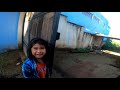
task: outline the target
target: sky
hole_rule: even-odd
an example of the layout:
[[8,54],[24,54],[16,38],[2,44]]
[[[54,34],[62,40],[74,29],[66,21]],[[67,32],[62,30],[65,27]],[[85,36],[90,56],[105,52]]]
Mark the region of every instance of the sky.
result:
[[113,37],[120,38],[120,12],[99,12],[108,20],[110,28],[111,28],[110,31],[109,35]]

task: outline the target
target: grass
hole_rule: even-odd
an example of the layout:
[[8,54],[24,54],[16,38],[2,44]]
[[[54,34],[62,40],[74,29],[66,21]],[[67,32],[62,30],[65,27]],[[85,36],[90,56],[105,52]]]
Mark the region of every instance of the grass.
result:
[[115,51],[116,52],[120,52],[120,43],[113,40],[108,39],[105,44],[106,45],[103,45],[102,49],[107,50]]

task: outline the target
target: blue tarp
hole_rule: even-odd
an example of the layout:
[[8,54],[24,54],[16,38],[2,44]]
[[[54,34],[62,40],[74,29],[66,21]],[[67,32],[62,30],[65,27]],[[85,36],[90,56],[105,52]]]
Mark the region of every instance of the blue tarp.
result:
[[[82,26],[86,27],[85,28],[85,30],[83,31],[88,32],[92,34],[98,33],[106,35],[108,35],[110,31],[110,29],[108,25],[108,22],[104,16],[99,12],[89,12],[92,16],[92,18],[91,18],[88,16],[84,14],[88,12],[61,12],[61,14],[67,16],[68,23],[69,22]],[[99,19],[99,23],[95,21],[97,20],[93,17],[97,17],[95,18]]]

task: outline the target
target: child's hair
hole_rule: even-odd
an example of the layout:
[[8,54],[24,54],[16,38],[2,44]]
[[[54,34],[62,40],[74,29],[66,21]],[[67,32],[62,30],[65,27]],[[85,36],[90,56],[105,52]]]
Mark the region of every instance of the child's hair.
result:
[[27,55],[30,60],[35,59],[36,61],[36,58],[32,55],[31,48],[34,46],[32,45],[39,44],[44,45],[46,49],[46,53],[44,57],[43,55],[43,58],[42,58],[45,63],[47,62],[47,58],[48,50],[48,42],[40,38],[34,38],[29,42],[27,50]]

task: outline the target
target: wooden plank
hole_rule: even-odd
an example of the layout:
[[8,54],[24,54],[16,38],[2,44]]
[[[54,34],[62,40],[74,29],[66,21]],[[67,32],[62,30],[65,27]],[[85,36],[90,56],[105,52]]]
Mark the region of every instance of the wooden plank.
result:
[[42,28],[41,34],[41,38],[42,38],[50,43],[51,36],[53,32],[51,31],[53,31],[52,27],[53,23],[53,18],[55,13],[54,12],[50,12],[52,13],[49,13],[44,16]]

